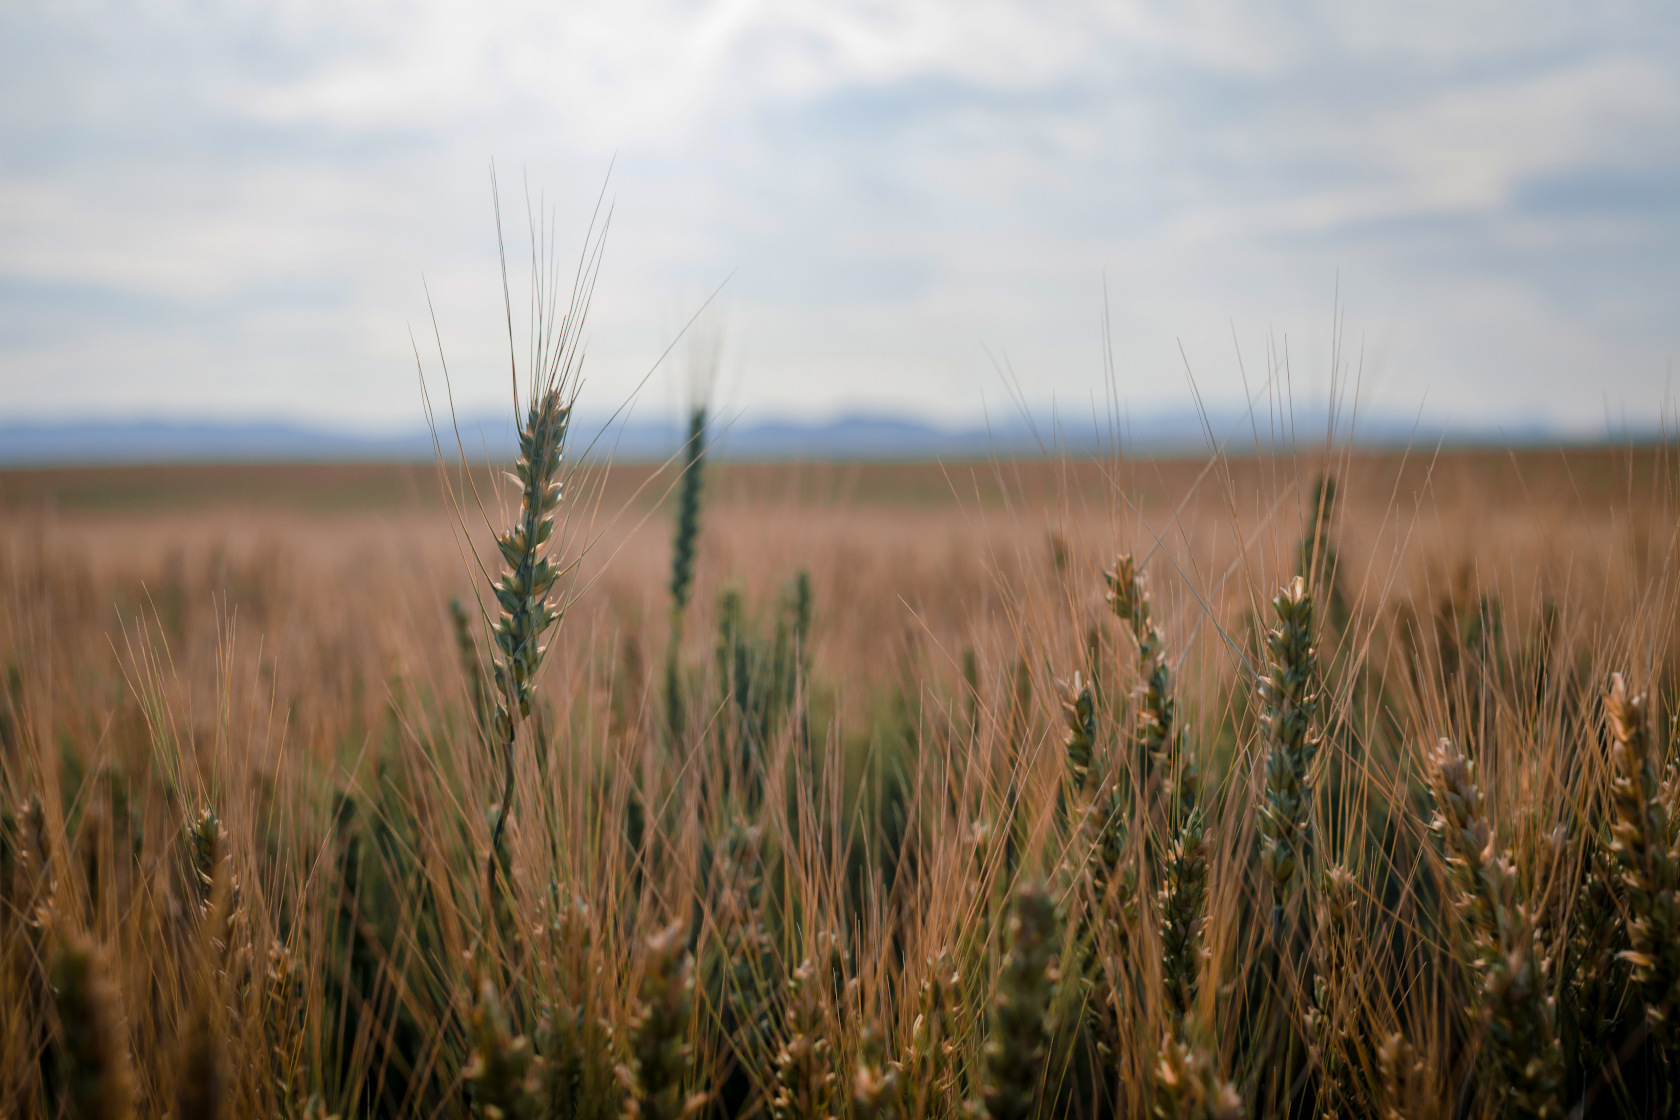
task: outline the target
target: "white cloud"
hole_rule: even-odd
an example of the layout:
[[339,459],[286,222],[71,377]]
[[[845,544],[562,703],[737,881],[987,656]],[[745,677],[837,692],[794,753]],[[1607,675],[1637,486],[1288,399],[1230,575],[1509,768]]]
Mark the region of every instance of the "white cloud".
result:
[[1383,381],[1401,409],[1421,398],[1491,416],[1509,408],[1577,418],[1611,393],[1653,410],[1680,332],[1670,293],[1680,289],[1680,213],[1639,200],[1680,168],[1680,21],[1658,4],[1301,3],[1265,8],[1223,0],[1099,5],[631,0],[620,3],[310,2],[61,6],[0,13],[0,382],[14,411],[84,407],[221,412],[262,409],[387,421],[416,411],[405,323],[427,320],[418,277],[428,277],[465,396],[499,400],[500,307],[485,168],[499,161],[512,242],[523,243],[522,179],[547,192],[568,255],[614,154],[615,227],[593,321],[594,391],[625,393],[695,302],[733,268],[730,309],[741,404],[818,410],[862,403],[973,415],[997,383],[981,347],[1006,349],[1037,398],[1083,399],[1100,386],[1098,313],[1104,272],[1115,296],[1123,388],[1139,401],[1183,401],[1180,336],[1213,392],[1236,391],[1229,334],[1325,337],[1338,274],[1354,315],[1391,339]]

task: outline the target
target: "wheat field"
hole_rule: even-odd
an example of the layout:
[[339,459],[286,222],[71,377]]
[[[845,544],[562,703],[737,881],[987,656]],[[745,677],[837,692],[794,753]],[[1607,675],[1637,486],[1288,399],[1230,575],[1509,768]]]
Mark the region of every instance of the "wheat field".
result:
[[559,465],[564,416],[534,396],[513,475],[419,465],[301,465],[0,473],[0,1116],[836,1118],[1673,1116],[1680,1107],[1680,773],[1675,764],[1678,460],[1667,446],[1506,451],[1277,451],[1268,438],[1219,455],[914,464]]

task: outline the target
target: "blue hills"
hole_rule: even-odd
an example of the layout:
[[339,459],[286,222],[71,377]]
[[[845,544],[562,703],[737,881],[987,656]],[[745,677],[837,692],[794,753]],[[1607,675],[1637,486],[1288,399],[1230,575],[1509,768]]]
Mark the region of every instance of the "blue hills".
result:
[[[91,421],[0,421],[0,465],[16,467],[91,464],[242,461],[376,461],[427,460],[435,454],[432,434],[422,425],[396,433],[372,434],[284,421],[189,421],[166,419],[115,419]],[[904,416],[855,414],[814,421],[725,415],[712,427],[712,455],[735,459],[926,459],[1034,455],[1059,450],[1076,456],[1112,450],[1117,432],[1106,419],[1086,417],[1083,422],[1033,422],[1020,416],[962,427],[942,427]],[[1288,433],[1269,434],[1263,417],[1257,433],[1246,415],[1233,410],[1203,419],[1191,411],[1134,415],[1119,421],[1119,440],[1131,453],[1149,455],[1201,454],[1218,442],[1237,455],[1256,446],[1290,442]],[[625,460],[662,460],[679,450],[685,430],[674,420],[580,416],[574,422],[572,445],[576,454]],[[1515,445],[1556,442],[1557,433],[1541,422],[1447,430],[1400,418],[1363,418],[1352,442],[1364,446],[1431,446],[1443,438],[1452,443]],[[506,457],[513,430],[506,416],[473,416],[459,420],[460,441],[471,461]],[[1323,442],[1325,425],[1321,422],[1297,423],[1293,437],[1303,445]],[[455,430],[446,425],[438,433],[447,454],[455,455]]]

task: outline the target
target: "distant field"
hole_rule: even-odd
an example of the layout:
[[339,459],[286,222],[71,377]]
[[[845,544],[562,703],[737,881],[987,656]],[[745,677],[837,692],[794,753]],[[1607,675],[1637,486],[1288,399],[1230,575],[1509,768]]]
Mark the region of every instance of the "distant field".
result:
[[[1295,472],[1297,460],[1234,456],[1204,475],[1207,459],[1190,457],[1154,461],[1030,460],[922,462],[721,463],[709,467],[708,488],[713,501],[742,505],[953,507],[976,503],[995,508],[1001,504],[1102,506],[1115,500],[1115,481],[1129,494],[1146,502],[1181,496],[1198,478],[1212,492],[1226,475],[1240,489],[1263,475]],[[197,511],[228,509],[329,513],[441,509],[439,470],[434,463],[357,463],[193,464],[0,470],[0,510],[50,509],[66,513]],[[1459,450],[1338,454],[1338,474],[1401,498],[1429,488],[1450,499],[1472,491],[1490,501],[1529,499],[1598,502],[1646,490],[1674,467],[1653,449],[1570,448],[1509,451]],[[675,471],[636,462],[587,473],[584,489],[600,495],[604,509],[653,507],[667,494]],[[1298,462],[1309,468],[1323,456],[1302,454]]]

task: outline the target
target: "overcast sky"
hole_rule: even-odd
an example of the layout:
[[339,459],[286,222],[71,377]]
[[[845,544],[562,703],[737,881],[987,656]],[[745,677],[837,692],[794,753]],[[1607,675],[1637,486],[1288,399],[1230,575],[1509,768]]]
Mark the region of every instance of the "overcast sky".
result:
[[[1133,413],[1190,403],[1186,361],[1205,398],[1232,401],[1287,347],[1297,400],[1327,387],[1334,314],[1343,315],[1350,376],[1363,353],[1362,407],[1510,424],[1544,420],[1581,435],[1662,411],[1680,344],[1680,9],[1664,2],[1124,3],[538,2],[89,3],[13,0],[0,6],[0,416],[281,416],[362,426],[414,424],[420,410],[408,329],[430,336],[422,278],[429,284],[462,407],[506,400],[506,359],[488,167],[499,168],[515,270],[526,255],[524,184],[553,212],[560,252],[574,254],[603,179],[615,213],[592,318],[587,404],[616,405],[720,280],[727,401],[758,415],[894,410],[957,423],[1009,406],[994,360],[1007,362],[1027,399],[1076,412],[1105,397],[1102,319],[1106,276],[1116,394]],[[680,362],[649,380],[645,407],[663,410],[681,389]]]

